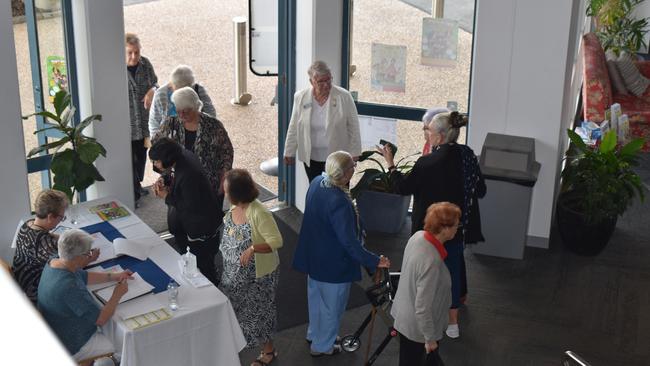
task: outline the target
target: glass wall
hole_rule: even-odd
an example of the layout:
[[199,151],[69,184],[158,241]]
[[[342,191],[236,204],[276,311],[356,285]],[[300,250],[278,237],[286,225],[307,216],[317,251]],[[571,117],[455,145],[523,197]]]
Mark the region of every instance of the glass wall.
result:
[[[27,115],[33,113],[37,110],[53,110],[52,102],[54,94],[61,89],[68,89],[68,70],[65,58],[66,52],[62,6],[62,0],[42,1],[34,1],[32,6],[32,1],[27,0],[25,8],[26,14],[14,14],[14,35],[19,81],[19,87],[22,114]],[[43,134],[33,134],[39,127],[39,122],[34,116],[22,121],[25,141],[25,152],[54,139]],[[50,185],[49,174],[46,170],[42,172],[32,172],[28,177],[31,201],[33,201],[37,193]],[[47,122],[41,119],[40,123]]]
[[433,18],[431,14],[432,0],[354,0],[350,2],[352,8],[351,35],[351,75],[349,79],[349,89],[358,95],[359,102],[421,108],[446,107],[467,113],[468,109],[473,32],[474,0],[446,0],[443,18]]

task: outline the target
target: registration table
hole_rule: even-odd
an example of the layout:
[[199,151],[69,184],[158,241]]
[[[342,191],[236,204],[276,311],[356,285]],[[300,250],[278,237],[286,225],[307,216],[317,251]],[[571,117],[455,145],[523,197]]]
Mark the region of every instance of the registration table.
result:
[[[126,239],[150,242],[152,246],[149,253],[149,259],[180,284],[178,297],[179,309],[172,312],[172,318],[141,328],[133,330],[127,327],[123,319],[162,308],[167,308],[168,300],[167,290],[156,294],[151,293],[123,303],[119,305],[111,321],[104,326],[104,332],[112,340],[121,359],[121,366],[171,366],[240,365],[238,352],[243,349],[246,343],[232,307],[227,297],[213,285],[199,288],[195,288],[182,277],[178,262],[181,258],[179,254],[165,242],[133,213],[129,209],[129,216],[109,221]],[[82,203],[70,208],[67,220],[61,224],[68,227],[81,228],[102,222],[98,216],[90,212],[88,208],[113,201],[125,206],[114,199],[105,198]]]

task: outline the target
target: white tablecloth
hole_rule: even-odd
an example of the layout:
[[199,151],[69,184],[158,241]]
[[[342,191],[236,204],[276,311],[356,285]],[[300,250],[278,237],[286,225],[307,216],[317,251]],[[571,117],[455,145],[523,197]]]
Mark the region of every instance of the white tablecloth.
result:
[[[180,255],[167,244],[132,212],[130,216],[109,222],[127,238],[151,240],[155,244],[148,257],[181,285],[179,289],[179,309],[173,313],[173,318],[141,329],[128,330],[119,314],[134,314],[147,312],[158,303],[160,308],[167,306],[167,292],[152,294],[120,304],[111,322],[104,326],[104,330],[121,354],[121,366],[166,366],[240,365],[238,352],[244,348],[246,343],[232,307],[228,299],[222,292],[212,285],[197,289],[192,286],[182,278],[178,262]],[[70,227],[81,227],[101,222],[100,218],[88,211],[91,206],[117,200],[105,198],[76,205],[79,222],[76,226],[69,222],[70,216],[62,225]]]

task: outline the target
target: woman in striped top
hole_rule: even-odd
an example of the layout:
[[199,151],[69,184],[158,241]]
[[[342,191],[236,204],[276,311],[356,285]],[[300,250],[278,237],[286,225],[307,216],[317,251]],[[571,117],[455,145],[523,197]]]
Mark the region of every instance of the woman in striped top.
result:
[[62,192],[55,190],[44,190],[37,196],[35,204],[36,219],[27,220],[20,228],[16,237],[16,250],[13,260],[13,271],[15,279],[31,301],[35,304],[37,297],[37,289],[44,266],[49,259],[57,253],[57,243],[58,235],[50,232],[65,218],[64,213],[68,205],[67,196]]

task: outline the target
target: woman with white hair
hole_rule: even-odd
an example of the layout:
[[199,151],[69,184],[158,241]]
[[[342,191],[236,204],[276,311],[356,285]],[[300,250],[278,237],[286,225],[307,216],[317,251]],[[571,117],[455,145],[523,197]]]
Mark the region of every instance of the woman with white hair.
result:
[[217,119],[216,111],[206,90],[202,85],[195,81],[195,77],[192,68],[186,65],[178,65],[171,73],[169,83],[157,89],[153,98],[152,106],[149,112],[149,131],[151,136],[155,136],[160,131],[160,126],[167,117],[172,117],[177,116],[176,108],[175,104],[171,101],[171,96],[174,91],[184,87],[192,87],[203,104],[201,111],[206,114]]
[[431,153],[432,149],[431,144],[429,140],[431,136],[430,130],[430,125],[436,115],[440,113],[445,113],[450,111],[446,108],[440,107],[438,108],[431,108],[426,111],[422,118],[425,143],[422,153],[424,155]]
[[380,150],[389,166],[391,177],[396,184],[396,191],[404,195],[413,195],[412,234],[423,229],[427,209],[431,204],[439,202],[450,202],[460,207],[462,212],[461,221],[462,230],[458,230],[454,238],[446,245],[448,256],[445,261],[452,279],[452,304],[449,314],[449,325],[445,333],[451,338],[459,338],[458,309],[467,290],[466,279],[464,279],[464,244],[484,241],[481,231],[478,207],[478,199],[486,195],[486,186],[476,157],[471,148],[465,145],[457,144],[460,128],[468,124],[467,117],[455,112],[436,114],[428,125],[429,133],[428,141],[431,146],[431,153],[420,157],[409,174],[405,176],[395,169],[394,158],[388,143]]
[[361,153],[360,130],[356,106],[350,93],[345,89],[332,84],[332,77],[330,69],[324,61],[315,61],[308,70],[309,79],[311,86],[295,93],[292,114],[286,137],[284,151],[284,160],[287,165],[294,165],[296,158],[303,162],[308,178],[310,182],[325,170],[325,160],[330,153],[341,150],[350,152],[356,161]]
[[[81,230],[71,229],[60,235],[57,245],[59,257],[51,260],[44,268],[38,289],[38,308],[46,321],[62,343],[77,362],[101,355],[114,352],[114,348],[110,340],[102,333],[99,327],[103,326],[113,315],[120,299],[128,290],[127,279],[131,279],[132,272],[127,270],[119,273],[112,273],[88,272],[81,269],[87,264],[87,258],[92,255],[91,245],[93,240],[92,236]],[[86,288],[90,284],[95,284],[104,282],[116,282],[111,298],[103,307],[99,307]],[[92,361],[84,364],[90,365]]]
[[172,101],[176,107],[177,116],[167,117],[155,139],[156,140],[162,137],[168,137],[195,154],[201,163],[214,191],[220,213],[224,198],[222,185],[224,174],[231,169],[234,157],[233,147],[226,130],[219,120],[201,112],[203,104],[198,95],[191,87],[184,87],[175,91],[172,95]]
[[340,353],[341,347],[336,343],[341,317],[346,308],[351,282],[361,280],[360,264],[372,271],[378,268],[387,268],[391,265],[387,257],[377,255],[364,248],[364,232],[356,208],[349,195],[348,184],[354,173],[356,164],[351,155],[343,151],[337,151],[327,157],[325,165],[325,173],[311,181],[307,194],[305,211],[293,263],[293,268],[308,275],[308,295],[309,325],[306,338],[311,345],[311,355],[315,357]]

